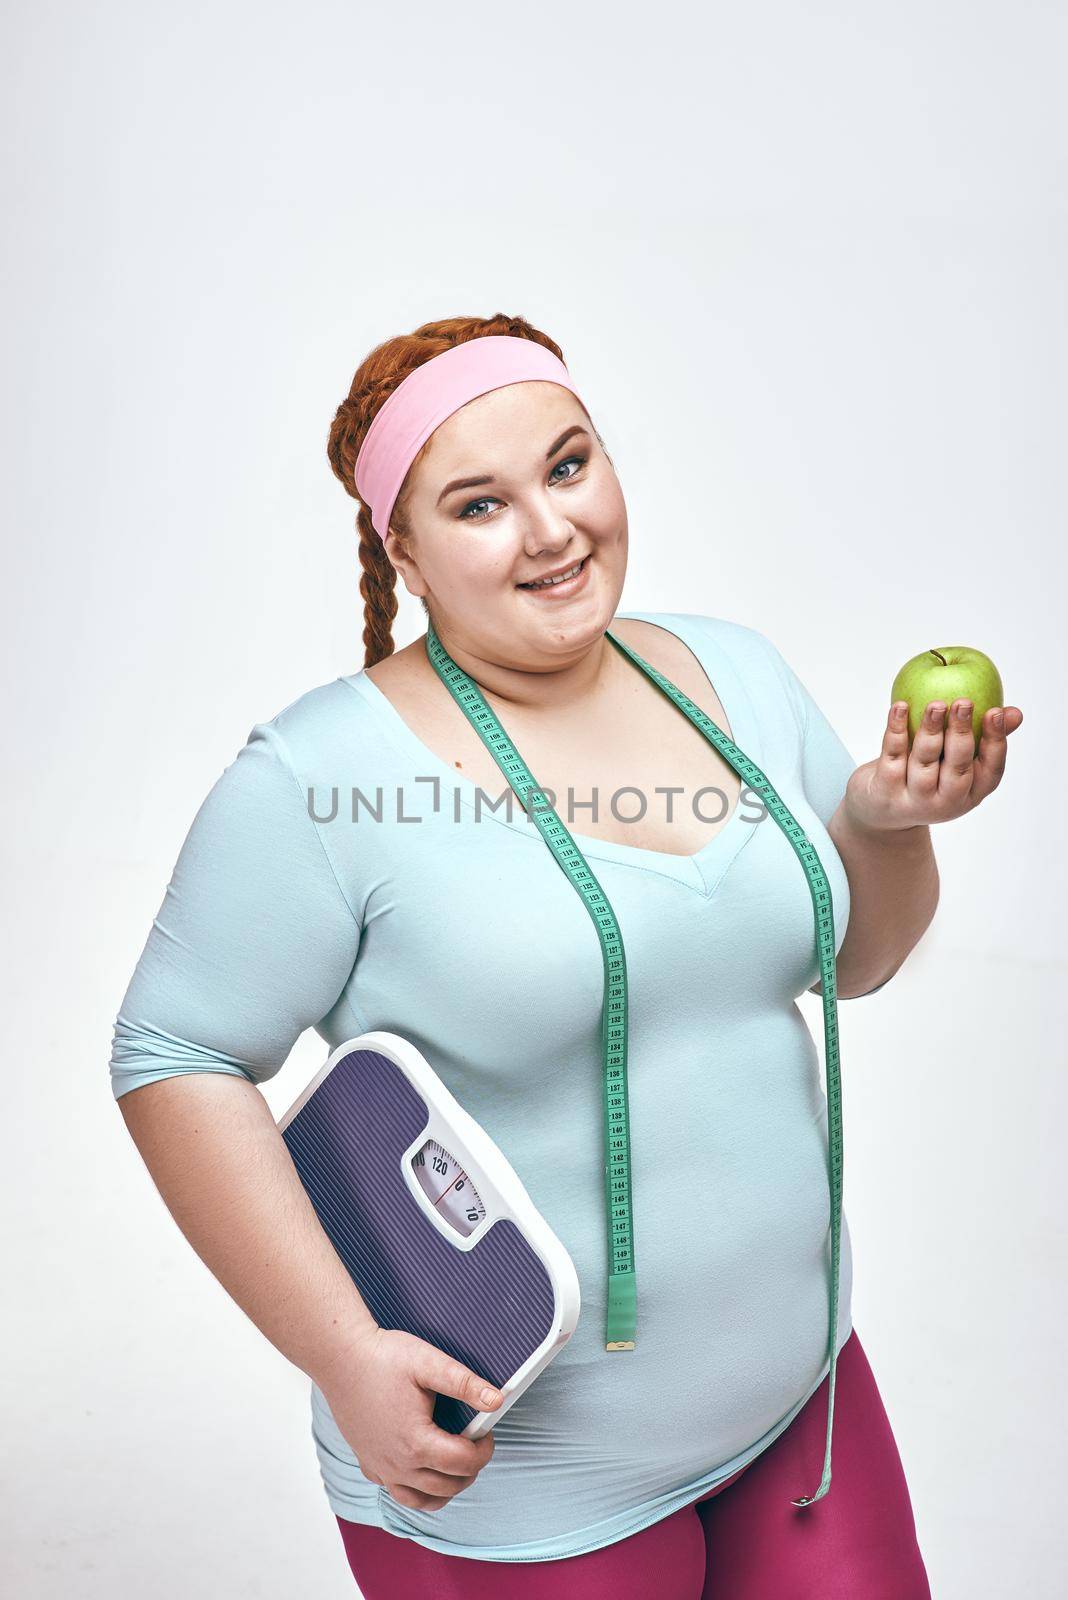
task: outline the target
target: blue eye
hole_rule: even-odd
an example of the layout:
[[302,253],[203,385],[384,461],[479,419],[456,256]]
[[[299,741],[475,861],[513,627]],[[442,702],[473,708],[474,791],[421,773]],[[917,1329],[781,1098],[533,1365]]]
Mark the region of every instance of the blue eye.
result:
[[[588,458],[582,455],[576,455],[565,459],[555,465],[550,476],[550,480],[559,483],[571,481],[586,463]],[[459,520],[477,521],[486,520],[489,513],[472,516],[468,514],[476,507],[490,504],[497,497],[487,496],[469,502],[459,514]],[[576,473],[570,473],[565,477],[559,477],[554,479],[552,474],[558,472],[560,468],[570,465],[576,463]]]
[[[577,455],[565,459],[557,464],[553,471],[555,472],[560,466],[566,466],[573,462],[577,463],[579,470],[585,464],[587,459],[585,456]],[[559,479],[555,481],[568,481],[568,479]],[[575,474],[569,474],[568,478],[575,476]]]

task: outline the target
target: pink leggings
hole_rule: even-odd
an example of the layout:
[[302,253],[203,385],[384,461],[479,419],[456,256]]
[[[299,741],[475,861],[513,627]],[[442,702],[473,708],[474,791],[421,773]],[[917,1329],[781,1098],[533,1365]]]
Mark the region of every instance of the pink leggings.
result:
[[822,1473],[826,1435],[826,1378],[788,1428],[755,1460],[715,1490],[643,1530],[594,1551],[552,1561],[503,1563],[442,1554],[378,1528],[337,1518],[349,1564],[365,1600],[501,1600],[646,1600],[653,1594],[660,1600],[930,1600],[930,1588],[918,1544],[907,1485],[893,1434],[872,1371],[854,1329],[837,1360],[831,1485],[826,1497],[805,1508],[791,1507],[790,1499],[815,1489]]

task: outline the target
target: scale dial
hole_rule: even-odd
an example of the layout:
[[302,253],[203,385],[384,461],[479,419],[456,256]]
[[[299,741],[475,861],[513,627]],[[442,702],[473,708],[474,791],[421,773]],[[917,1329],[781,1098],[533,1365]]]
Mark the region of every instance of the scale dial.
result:
[[472,1234],[486,1216],[486,1208],[470,1177],[449,1151],[438,1140],[428,1139],[412,1158],[412,1169],[421,1187],[435,1209],[457,1232],[466,1237]]

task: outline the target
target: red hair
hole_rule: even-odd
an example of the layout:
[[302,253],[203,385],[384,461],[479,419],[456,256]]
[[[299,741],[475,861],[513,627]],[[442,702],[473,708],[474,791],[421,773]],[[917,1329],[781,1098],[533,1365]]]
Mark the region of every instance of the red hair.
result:
[[[397,613],[396,571],[386,552],[384,542],[371,524],[369,509],[359,498],[354,481],[355,462],[363,440],[379,408],[409,373],[446,349],[475,338],[498,335],[527,338],[542,345],[562,360],[562,350],[552,339],[525,320],[500,314],[487,318],[458,317],[424,324],[410,334],[393,337],[374,347],[355,372],[347,398],[339,406],[330,429],[327,451],[331,466],[349,495],[358,501],[359,558],[363,570],[359,587],[364,602],[365,624],[363,634],[366,667],[374,664],[393,653],[392,623]],[[405,505],[407,477],[390,518],[390,530],[403,539],[411,533]]]

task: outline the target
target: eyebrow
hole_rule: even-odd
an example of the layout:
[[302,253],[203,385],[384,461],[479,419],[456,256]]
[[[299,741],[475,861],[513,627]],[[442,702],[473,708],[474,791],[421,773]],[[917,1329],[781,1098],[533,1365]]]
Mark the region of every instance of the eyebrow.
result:
[[[491,476],[478,476],[454,480],[445,486],[438,498],[437,504],[440,505],[447,495],[458,489],[491,484],[497,480]],[[590,438],[589,431],[580,425],[573,425],[566,430],[550,447],[546,454],[545,459],[547,463],[565,443],[575,434],[582,434]]]

